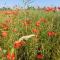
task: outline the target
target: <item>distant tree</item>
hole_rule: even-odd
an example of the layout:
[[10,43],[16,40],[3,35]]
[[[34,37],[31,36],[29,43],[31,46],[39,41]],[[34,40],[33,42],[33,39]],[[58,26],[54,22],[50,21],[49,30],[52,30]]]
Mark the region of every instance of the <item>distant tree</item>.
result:
[[40,10],[40,9],[39,5],[37,9]]
[[0,9],[1,10],[13,10],[10,8],[3,7],[1,8]]
[[24,7],[27,6],[28,7],[30,3],[34,2],[36,0],[23,0],[24,6]]
[[35,8],[31,6],[30,8],[29,5],[27,9],[33,9],[34,11]]

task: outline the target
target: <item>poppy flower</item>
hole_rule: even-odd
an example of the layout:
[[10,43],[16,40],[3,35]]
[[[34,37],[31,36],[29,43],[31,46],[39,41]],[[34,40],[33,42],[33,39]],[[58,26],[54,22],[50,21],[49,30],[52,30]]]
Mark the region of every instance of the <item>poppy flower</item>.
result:
[[8,34],[7,31],[2,31],[2,37],[7,37]]
[[7,23],[12,23],[12,19],[9,18],[4,21]]
[[4,30],[8,30],[9,28],[9,26],[5,23],[1,23],[1,25],[0,25]]
[[10,60],[15,60],[15,54],[13,52],[12,55],[9,51],[7,54],[7,59]]
[[36,24],[37,27],[41,26],[40,25],[40,21],[37,21]]
[[41,17],[43,18],[40,18],[40,21],[46,23],[47,22],[45,18]]
[[14,13],[12,12],[14,11],[5,11],[5,14],[9,15]]
[[7,54],[7,59],[10,60],[11,60],[11,55],[9,51]]
[[15,55],[16,54],[12,53],[11,58],[11,60],[15,60]]
[[5,30],[8,30],[8,27],[6,26],[2,28]]
[[32,32],[34,33],[38,33],[38,30],[37,29],[33,29]]
[[57,33],[49,31],[48,34],[48,36],[53,36]]
[[27,19],[26,21],[23,21],[24,26],[26,26],[30,25],[31,22],[32,21]]
[[26,44],[25,43],[24,41],[15,41],[14,46],[14,48],[18,48]]
[[16,15],[18,12],[19,11],[12,11],[12,14]]
[[37,54],[37,58],[39,59],[43,59],[44,55],[43,57],[43,54]]
[[16,27],[14,30],[13,28],[13,32],[17,32],[17,31]]
[[14,46],[14,48],[18,48],[22,45],[21,44],[19,41],[15,41]]
[[49,12],[53,11],[53,8],[52,7],[48,7],[45,9],[48,13]]

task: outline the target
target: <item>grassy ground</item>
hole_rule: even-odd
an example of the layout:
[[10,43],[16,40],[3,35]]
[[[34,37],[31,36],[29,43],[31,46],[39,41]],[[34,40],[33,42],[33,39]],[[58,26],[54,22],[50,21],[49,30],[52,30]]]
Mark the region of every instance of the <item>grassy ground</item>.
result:
[[[17,11],[12,12],[14,11],[10,12],[12,11],[6,12],[6,11],[0,14],[0,60],[10,60],[8,59],[13,60],[60,60],[60,11],[52,12],[47,12],[43,10],[15,10]],[[18,41],[20,37],[27,35],[31,35],[29,34],[34,34],[37,36],[28,39],[27,41],[25,40],[24,39],[21,44],[21,46],[19,42],[20,41]],[[14,46],[15,41],[17,41],[16,45],[18,46]],[[23,42],[24,41],[24,44]]]

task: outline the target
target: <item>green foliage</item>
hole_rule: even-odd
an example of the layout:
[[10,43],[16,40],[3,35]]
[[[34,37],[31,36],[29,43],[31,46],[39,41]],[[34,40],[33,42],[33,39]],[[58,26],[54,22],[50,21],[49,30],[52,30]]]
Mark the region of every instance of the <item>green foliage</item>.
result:
[[[60,60],[60,13],[56,12],[58,11],[54,12],[48,12],[46,13],[45,11],[41,10],[29,9],[31,10],[27,9],[29,10],[19,10],[17,14],[13,14],[9,15],[10,14],[6,15],[7,14],[3,15],[5,14],[0,14],[1,17],[0,22],[1,23],[6,23],[9,27],[10,28],[6,30],[2,29],[4,28],[0,26],[0,45],[2,49],[2,53],[1,51],[0,54],[1,56],[1,53],[4,54],[5,58],[4,56],[5,60],[6,60],[5,56],[9,50],[11,54],[12,53],[14,52],[16,56],[15,55],[16,60],[20,60],[18,59],[23,60],[38,60],[38,58],[36,58],[38,52],[39,53],[40,53],[44,55],[43,59],[39,59],[42,60]],[[14,42],[19,40],[20,37],[27,35],[28,35],[30,34],[34,34],[37,36],[35,37],[31,37],[33,38],[26,40],[28,41],[25,41],[26,44],[25,45],[20,47],[21,48],[15,49],[14,46]],[[48,36],[48,31],[52,31],[57,33],[56,34],[55,36]],[[8,36],[6,37],[2,37],[2,31],[6,31],[8,32]],[[13,21],[11,23],[9,22],[7,23],[5,22],[6,20],[7,19],[9,18]],[[46,19],[47,22],[41,22],[40,20],[42,16],[45,20]],[[32,32],[32,29],[36,29],[39,31],[36,33]],[[40,26],[36,26],[36,22],[39,21],[40,21]],[[28,21],[28,25],[24,25],[25,20],[26,21]],[[40,50],[38,50],[38,47],[42,49]],[[12,31],[15,29],[16,29],[16,31]]]

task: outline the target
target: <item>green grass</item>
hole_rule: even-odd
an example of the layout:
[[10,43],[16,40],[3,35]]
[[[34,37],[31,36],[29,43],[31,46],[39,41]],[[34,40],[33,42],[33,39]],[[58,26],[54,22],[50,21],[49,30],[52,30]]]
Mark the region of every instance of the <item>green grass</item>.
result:
[[[25,10],[27,11],[23,10],[19,10],[17,14],[16,15],[12,14],[12,15],[7,14],[9,15],[4,14],[0,14],[0,24],[3,23],[5,23],[9,26],[8,28],[10,29],[6,30],[5,30],[0,26],[0,46],[2,49],[2,51],[0,53],[0,60],[8,60],[6,57],[8,50],[11,54],[12,52],[15,53],[16,57],[15,55],[15,60],[20,60],[18,59],[23,60],[39,60],[37,57],[36,59],[37,53],[40,53],[44,55],[43,59],[39,59],[42,60],[60,60],[60,11],[52,12],[46,12],[42,10]],[[27,35],[31,35],[29,34],[34,34],[38,36],[34,37],[33,37],[27,41],[25,41],[26,43],[27,44],[23,46],[17,49],[16,50],[13,46],[15,41],[16,41],[21,37]],[[36,26],[36,22],[40,20],[41,18],[42,16],[45,20],[46,19],[47,22],[46,23],[42,22],[39,23],[41,23],[39,27]],[[56,35],[51,37],[49,37],[47,33],[49,31],[57,32],[56,33]],[[2,31],[6,31],[8,32],[7,35],[8,33],[7,37],[2,37]],[[22,23],[27,20],[27,17],[29,22],[31,21],[32,22],[28,25],[26,26]],[[11,22],[6,23],[5,21],[7,19],[9,18],[13,21],[10,23]],[[34,29],[36,29],[40,32],[35,33],[31,31]],[[43,50],[40,50],[39,52],[38,47],[42,49]],[[14,29],[18,30],[15,32],[13,32]],[[4,55],[4,57],[1,56]]]

